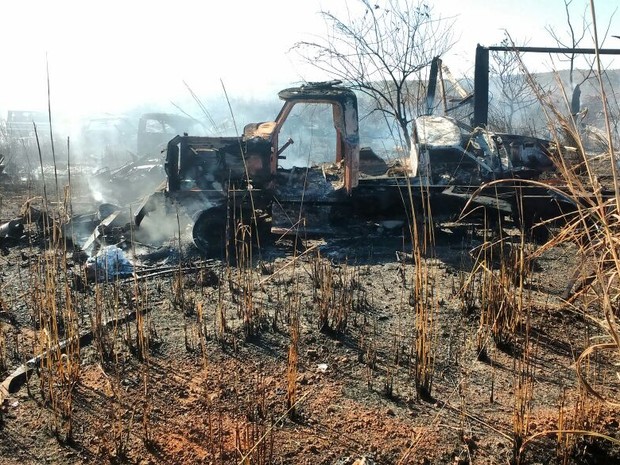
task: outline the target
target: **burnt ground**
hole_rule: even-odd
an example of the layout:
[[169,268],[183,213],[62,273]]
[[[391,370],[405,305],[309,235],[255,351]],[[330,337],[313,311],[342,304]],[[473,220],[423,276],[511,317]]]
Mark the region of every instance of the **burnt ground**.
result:
[[[620,448],[599,437],[560,433],[556,430],[578,430],[618,437],[619,413],[583,391],[575,373],[575,359],[602,332],[585,305],[568,304],[561,298],[575,269],[586,269],[571,244],[552,249],[530,264],[522,287],[503,280],[505,293],[483,291],[490,286],[469,252],[483,243],[481,234],[439,234],[416,267],[410,242],[398,232],[376,231],[344,239],[263,243],[261,250],[242,255],[234,267],[218,260],[203,260],[188,247],[149,261],[140,256],[137,277],[98,282],[85,279],[79,254],[73,254],[69,243],[53,248],[32,225],[21,240],[3,244],[0,281],[0,381],[8,377],[23,363],[78,329],[83,333],[82,344],[63,355],[52,350],[21,387],[4,398],[0,423],[0,464],[164,463],[175,464],[349,464],[365,456],[368,463],[505,464],[515,460],[515,445],[523,444],[520,463],[618,463]],[[416,390],[417,347],[424,339],[416,328],[416,309],[430,309],[425,333],[433,350],[426,362],[432,367],[431,393]],[[38,186],[2,183],[0,189],[2,223],[18,215],[24,201],[38,192]],[[588,360],[586,372],[594,386],[613,396],[615,374],[611,358],[596,353]],[[519,307],[509,332],[491,334],[507,310]],[[288,363],[297,339],[297,363]],[[485,309],[494,307],[496,317],[485,320]],[[416,292],[416,277],[427,292]],[[501,262],[489,260],[484,264],[501,268]]]

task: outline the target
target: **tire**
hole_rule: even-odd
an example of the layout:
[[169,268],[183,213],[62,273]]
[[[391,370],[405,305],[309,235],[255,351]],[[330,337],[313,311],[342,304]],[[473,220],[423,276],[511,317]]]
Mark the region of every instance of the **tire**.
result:
[[223,207],[213,207],[206,210],[199,211],[194,217],[194,224],[192,228],[192,239],[195,246],[204,254],[208,256],[219,257],[225,250],[227,239],[227,210]]

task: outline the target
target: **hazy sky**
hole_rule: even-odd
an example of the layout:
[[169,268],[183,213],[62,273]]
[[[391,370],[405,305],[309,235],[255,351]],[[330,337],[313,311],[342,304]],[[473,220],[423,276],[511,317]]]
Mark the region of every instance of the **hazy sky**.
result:
[[[134,0],[80,1],[0,0],[0,38],[4,65],[0,72],[0,116],[6,116],[7,109],[45,109],[47,104],[45,75],[46,55],[49,65],[53,109],[76,113],[114,111],[143,102],[159,101],[165,103],[187,94],[183,80],[199,95],[222,95],[221,78],[230,96],[254,96],[269,97],[278,88],[304,80],[329,79],[302,65],[296,54],[287,52],[296,41],[321,35],[326,27],[317,12],[322,9],[344,12],[345,0],[271,0],[251,1],[231,0],[201,1],[179,0],[167,2]],[[455,19],[454,33],[457,43],[445,60],[455,74],[472,74],[475,44],[491,45],[499,42],[506,28],[519,43],[529,39],[529,45],[555,45],[544,28],[550,24],[563,34],[567,30],[563,0],[430,0],[436,14]],[[595,4],[601,36],[618,2],[614,0],[597,0]],[[589,1],[573,0],[572,12],[578,27]],[[620,35],[620,13],[615,13],[610,34]],[[608,38],[604,46],[620,48],[620,39]],[[540,60],[548,62],[548,57],[536,57]],[[588,40],[582,46],[592,46]]]

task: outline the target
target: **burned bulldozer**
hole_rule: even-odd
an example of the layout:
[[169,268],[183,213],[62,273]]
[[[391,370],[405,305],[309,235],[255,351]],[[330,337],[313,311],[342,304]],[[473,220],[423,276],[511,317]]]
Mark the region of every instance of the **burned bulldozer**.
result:
[[[222,240],[230,217],[243,218],[255,222],[259,213],[268,215],[272,232],[284,234],[302,230],[309,232],[320,232],[327,224],[323,220],[329,218],[334,207],[351,205],[355,198],[352,194],[358,186],[360,171],[360,154],[357,113],[357,98],[351,90],[329,83],[322,83],[283,90],[278,95],[286,102],[275,120],[245,125],[242,137],[205,137],[177,136],[168,143],[165,166],[168,181],[165,189],[151,196],[135,217],[137,225],[148,212],[166,205],[179,205],[194,221],[192,236],[197,247],[205,251],[213,244]],[[283,168],[279,163],[287,157],[285,151],[295,142],[291,139],[281,140],[280,131],[293,107],[301,102],[329,106],[333,115],[333,124],[336,132],[334,156],[328,173],[325,166],[301,169],[297,167]]]
[[[552,218],[571,208],[571,201],[542,185],[534,186],[521,181],[534,178],[553,168],[552,156],[553,144],[537,139],[495,134],[480,128],[471,129],[448,117],[422,116],[414,122],[412,149],[407,156],[387,162],[376,155],[371,148],[360,148],[357,99],[354,92],[336,82],[326,82],[285,89],[278,94],[285,104],[274,120],[246,125],[240,137],[211,137],[177,136],[167,143],[165,167],[167,182],[165,188],[151,196],[137,212],[135,219],[137,226],[148,213],[161,208],[181,208],[193,221],[192,237],[196,246],[207,254],[215,246],[220,246],[230,232],[231,218],[255,225],[260,220],[276,235],[350,233],[352,227],[372,228],[388,222],[400,221],[405,229],[415,221],[432,218],[434,222],[456,221],[462,214],[465,206],[469,209],[468,221],[489,222],[511,221],[533,227],[533,220]],[[298,166],[295,160],[287,160],[287,151],[297,141],[283,137],[283,129],[294,108],[299,104],[326,107],[334,130],[331,147],[315,147],[322,152],[321,162]],[[497,179],[511,180],[503,183],[486,184]]]

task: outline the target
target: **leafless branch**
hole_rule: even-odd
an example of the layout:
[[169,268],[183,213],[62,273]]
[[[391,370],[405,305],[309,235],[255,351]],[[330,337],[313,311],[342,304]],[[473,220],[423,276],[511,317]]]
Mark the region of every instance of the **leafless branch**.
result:
[[340,18],[326,9],[320,12],[328,31],[326,36],[313,41],[298,42],[293,47],[303,60],[334,78],[342,81],[370,97],[375,103],[376,109],[391,116],[398,123],[403,141],[409,146],[409,125],[421,106],[418,96],[421,74],[435,56],[442,55],[451,47],[453,38],[451,32],[452,20],[435,16],[430,5],[421,0],[388,0],[372,3],[368,0],[354,0],[362,14],[356,16],[348,10],[348,16]]

